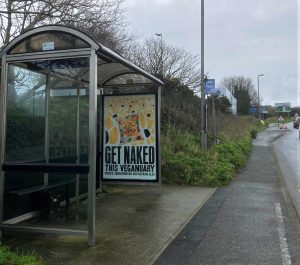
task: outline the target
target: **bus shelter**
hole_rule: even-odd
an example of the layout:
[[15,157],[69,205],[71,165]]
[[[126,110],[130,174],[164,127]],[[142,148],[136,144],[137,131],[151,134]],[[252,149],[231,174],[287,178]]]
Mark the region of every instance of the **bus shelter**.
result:
[[103,94],[153,93],[158,99],[158,112],[157,143],[159,138],[159,117],[160,87],[163,83],[159,80],[78,30],[61,26],[44,26],[26,32],[16,38],[3,48],[0,55],[2,60],[1,69],[0,140],[0,231],[11,230],[76,235],[88,237],[90,246],[95,243],[95,193],[101,182],[101,144],[103,138],[101,134]]

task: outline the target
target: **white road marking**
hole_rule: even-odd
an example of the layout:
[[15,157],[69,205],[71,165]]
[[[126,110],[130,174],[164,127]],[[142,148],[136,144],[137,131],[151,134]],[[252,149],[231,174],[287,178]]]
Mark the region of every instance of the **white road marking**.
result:
[[286,234],[283,219],[280,203],[275,203],[275,207],[276,219],[278,227],[277,229],[278,231],[280,244],[282,260],[283,261],[283,265],[291,265],[291,260],[288,248]]

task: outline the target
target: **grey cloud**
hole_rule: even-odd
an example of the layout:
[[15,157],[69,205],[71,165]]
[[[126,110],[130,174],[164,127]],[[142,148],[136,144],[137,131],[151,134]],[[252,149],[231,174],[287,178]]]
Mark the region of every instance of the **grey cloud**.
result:
[[[264,102],[272,103],[280,101],[289,101],[294,105],[299,104],[297,82],[297,0],[254,0],[250,1],[232,0],[205,0],[205,71],[209,71],[212,78],[215,78],[217,83],[224,77],[234,75],[243,75],[252,78],[255,84],[258,73],[266,73],[262,85]],[[131,27],[146,37],[154,36],[155,32],[162,33],[165,41],[177,46],[184,48],[195,54],[200,55],[200,24],[201,0],[156,0],[152,1],[146,0],[125,0],[124,5],[128,2],[127,14]]]

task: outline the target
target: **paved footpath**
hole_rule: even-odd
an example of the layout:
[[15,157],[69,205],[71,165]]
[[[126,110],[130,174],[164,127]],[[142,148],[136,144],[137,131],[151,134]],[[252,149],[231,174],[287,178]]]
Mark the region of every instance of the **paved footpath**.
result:
[[247,165],[230,185],[217,191],[197,213],[185,228],[156,261],[155,265],[163,265],[167,264],[174,265],[281,265],[300,265],[299,231],[297,232],[299,224],[290,204],[284,198],[282,190],[282,183],[278,166],[270,145],[272,140],[281,134],[273,128],[261,133],[253,144],[253,150]]

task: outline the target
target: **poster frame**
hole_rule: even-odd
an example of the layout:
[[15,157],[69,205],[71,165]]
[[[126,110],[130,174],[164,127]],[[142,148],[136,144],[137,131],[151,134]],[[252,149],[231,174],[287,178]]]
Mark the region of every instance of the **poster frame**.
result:
[[[148,92],[144,93],[129,93],[107,94],[103,94],[102,97],[101,116],[102,114],[101,135],[101,154],[99,158],[100,160],[100,177],[101,183],[106,184],[122,184],[143,185],[151,185],[151,184],[160,186],[160,178],[161,180],[160,171],[160,148],[159,135],[160,125],[159,116],[160,118],[159,111],[160,111],[159,104],[159,93],[155,92]],[[155,135],[156,139],[155,143],[156,167],[156,175],[155,179],[148,180],[146,179],[126,179],[120,178],[108,179],[104,178],[103,170],[104,168],[103,158],[104,152],[105,142],[104,144],[105,127],[104,106],[105,98],[110,97],[134,96],[141,96],[144,95],[153,95],[155,104],[154,108],[155,112]]]

